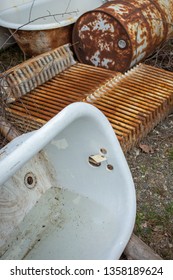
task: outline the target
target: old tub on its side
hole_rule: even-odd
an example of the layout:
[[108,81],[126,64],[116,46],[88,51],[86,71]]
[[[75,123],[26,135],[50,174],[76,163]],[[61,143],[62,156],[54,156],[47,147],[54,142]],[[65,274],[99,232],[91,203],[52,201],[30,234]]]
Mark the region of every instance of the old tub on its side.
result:
[[111,126],[103,113],[93,106],[82,102],[77,102],[66,107],[40,129],[20,136],[0,150],[0,259],[16,260],[23,259],[36,260],[40,259],[61,260],[79,259],[92,260],[119,259],[130,238],[134,226],[136,210],[136,200],[135,189],[132,177],[119,143]]
[[24,53],[30,56],[37,55],[50,50],[64,44],[71,42],[71,35],[73,24],[77,19],[81,15],[85,12],[95,8],[106,2],[101,0],[87,0],[89,1],[81,0],[48,0],[50,1],[44,0],[8,0],[7,3],[2,3],[0,10],[0,26],[8,28]]

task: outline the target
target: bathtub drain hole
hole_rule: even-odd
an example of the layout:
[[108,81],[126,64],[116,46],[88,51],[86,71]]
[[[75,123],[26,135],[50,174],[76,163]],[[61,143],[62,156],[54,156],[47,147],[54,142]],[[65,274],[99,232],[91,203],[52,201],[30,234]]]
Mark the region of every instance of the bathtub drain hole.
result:
[[31,189],[35,187],[37,183],[37,181],[36,177],[32,172],[28,172],[25,176],[24,178],[24,182],[27,188]]

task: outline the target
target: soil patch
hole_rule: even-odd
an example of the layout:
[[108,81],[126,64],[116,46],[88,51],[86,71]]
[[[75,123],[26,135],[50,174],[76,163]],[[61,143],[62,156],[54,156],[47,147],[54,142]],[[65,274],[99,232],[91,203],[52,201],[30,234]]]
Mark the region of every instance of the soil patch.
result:
[[170,115],[149,133],[146,138],[143,139],[139,146],[135,147],[129,152],[127,153],[126,158],[130,167],[136,188],[137,202],[137,210],[136,223],[134,233],[139,237],[164,259],[173,259],[173,115]]

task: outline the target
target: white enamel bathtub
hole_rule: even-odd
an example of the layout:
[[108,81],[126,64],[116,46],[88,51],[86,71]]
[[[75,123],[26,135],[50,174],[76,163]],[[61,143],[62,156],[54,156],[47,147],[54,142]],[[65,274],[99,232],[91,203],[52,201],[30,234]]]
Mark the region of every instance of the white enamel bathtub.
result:
[[135,220],[136,206],[135,190],[130,171],[118,141],[110,124],[104,115],[97,109],[91,105],[80,102],[69,105],[39,130],[18,137],[0,151],[0,259],[119,259],[132,233]]
[[40,30],[51,29],[60,27],[68,25],[75,22],[78,17],[82,14],[87,11],[95,8],[106,2],[101,0],[66,0],[31,0],[8,0],[6,4],[2,4],[0,10],[0,25],[6,27],[14,29],[27,30]]
[[0,10],[0,25],[9,29],[23,51],[30,56],[39,54],[52,49],[61,45],[71,42],[71,37],[72,25],[77,19],[81,15],[85,12],[93,9],[101,5],[106,1],[102,0],[41,0],[8,0],[7,3],[2,3]]

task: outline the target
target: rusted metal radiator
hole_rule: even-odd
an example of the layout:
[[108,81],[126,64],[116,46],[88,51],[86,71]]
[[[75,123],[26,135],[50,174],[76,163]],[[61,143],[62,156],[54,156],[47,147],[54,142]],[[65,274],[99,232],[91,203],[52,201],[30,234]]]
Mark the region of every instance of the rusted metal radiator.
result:
[[125,74],[109,81],[103,88],[98,90],[86,98],[85,101],[91,103],[98,108],[103,111],[106,116],[109,120],[117,135],[124,151],[129,150],[132,146],[136,144],[153,128],[172,111],[173,105],[173,74],[144,64],[139,65]]
[[25,132],[35,129],[39,128],[60,111],[66,106],[74,102],[81,101],[88,95],[89,95],[101,86],[117,75],[116,73],[107,70],[102,71],[102,69],[86,65],[79,64],[75,64],[69,68],[48,81],[42,85],[38,86],[34,90],[19,98],[14,102],[10,104],[6,109],[6,117],[14,124],[15,119],[15,125],[20,131]]
[[74,59],[73,54],[70,48],[69,43],[63,46],[55,49],[49,52],[47,52],[32,59],[30,59],[25,62],[10,69],[4,73],[0,75],[0,85],[1,91],[4,96],[4,102],[8,103],[12,102],[34,89],[38,86],[44,83],[63,71],[77,62]]
[[[11,82],[10,88],[13,88],[13,93],[7,96],[7,101],[11,101],[14,97],[15,101],[5,105],[6,117],[16,128],[22,132],[27,132],[39,128],[66,106],[71,103],[78,101],[90,103],[97,107],[106,115],[115,131],[122,147],[124,151],[128,151],[131,147],[141,140],[147,133],[167,115],[170,113],[173,107],[173,73],[142,64],[129,71],[124,75],[111,71],[75,62],[65,68],[65,70],[59,72],[58,74],[54,73],[54,77],[44,81],[42,85],[35,84],[35,88],[26,94],[25,90],[21,95],[16,89],[16,94],[14,88],[18,88],[19,83],[21,87],[22,76],[20,71],[14,73],[10,70],[13,75],[13,79],[14,89]],[[31,68],[35,60],[29,60],[27,67]],[[27,92],[29,84],[33,85],[33,72],[32,75],[31,84],[27,79]],[[25,69],[22,64],[19,69]],[[19,79],[18,73],[20,73],[20,82]]]

